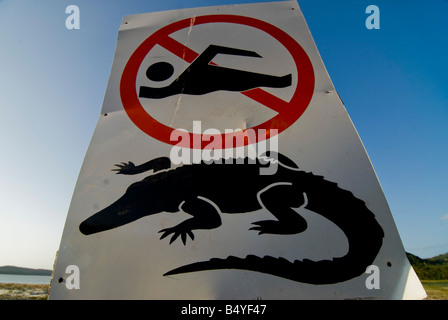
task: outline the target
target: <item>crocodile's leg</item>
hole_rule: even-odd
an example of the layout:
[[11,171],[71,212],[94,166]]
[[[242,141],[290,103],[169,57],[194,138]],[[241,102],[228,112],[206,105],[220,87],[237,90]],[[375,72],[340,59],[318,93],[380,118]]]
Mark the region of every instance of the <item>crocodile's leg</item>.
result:
[[277,218],[277,221],[273,220],[265,220],[252,223],[257,226],[249,229],[259,231],[259,234],[295,234],[305,231],[307,227],[307,221],[291,208],[297,208],[305,203],[304,195],[299,192],[296,188],[289,184],[281,184],[269,187],[268,189],[261,192],[258,195],[260,203],[265,208]]
[[187,234],[194,241],[194,235],[192,230],[199,229],[213,229],[219,227],[221,224],[221,220],[219,211],[209,200],[199,197],[187,200],[181,205],[181,209],[185,212],[193,216],[192,218],[188,219],[173,227],[161,230],[158,232],[163,232],[161,239],[162,239],[173,233],[170,244],[176,240],[180,235],[184,245],[186,244]]

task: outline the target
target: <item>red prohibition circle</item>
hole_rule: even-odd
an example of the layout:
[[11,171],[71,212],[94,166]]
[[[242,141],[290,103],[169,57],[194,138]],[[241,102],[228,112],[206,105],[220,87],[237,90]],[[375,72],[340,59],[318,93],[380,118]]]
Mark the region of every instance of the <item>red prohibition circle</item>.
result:
[[[144,40],[131,56],[124,69],[120,84],[120,94],[124,109],[131,120],[139,129],[161,142],[187,148],[206,149],[210,142],[221,138],[223,149],[229,146],[233,148],[262,141],[282,132],[294,123],[304,112],[308,106],[313,95],[315,82],[313,67],[308,55],[296,41],[284,31],[266,22],[253,18],[235,15],[205,15],[186,19],[175,22],[160,29]],[[196,25],[206,24],[208,23],[229,23],[243,25],[259,29],[270,35],[284,46],[292,57],[296,66],[298,77],[297,86],[293,95],[289,102],[285,102],[258,88],[249,90],[242,93],[256,101],[272,108],[279,112],[276,116],[254,127],[226,134],[212,135],[189,133],[189,138],[179,142],[179,134],[177,135],[178,139],[172,139],[172,133],[176,130],[159,122],[149,115],[140,103],[137,93],[136,86],[137,73],[143,60],[151,49],[157,44],[170,39],[169,35],[179,30]],[[251,129],[257,132],[264,129],[266,133],[255,141],[249,141],[247,130]],[[235,141],[241,144],[235,146]],[[270,129],[276,129],[271,133]],[[241,136],[245,136],[241,141]],[[231,141],[228,145],[226,141]]]

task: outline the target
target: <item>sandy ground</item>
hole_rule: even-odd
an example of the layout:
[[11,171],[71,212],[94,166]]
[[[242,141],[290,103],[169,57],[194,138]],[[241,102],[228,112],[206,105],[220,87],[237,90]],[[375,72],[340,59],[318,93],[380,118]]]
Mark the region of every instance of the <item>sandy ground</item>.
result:
[[43,284],[28,284],[6,283],[0,283],[0,300],[48,300],[48,295],[49,285]]
[[[41,284],[27,284],[5,283],[0,283],[0,300],[47,300],[48,298],[49,285]],[[425,300],[448,300],[448,281],[422,281],[428,296]]]

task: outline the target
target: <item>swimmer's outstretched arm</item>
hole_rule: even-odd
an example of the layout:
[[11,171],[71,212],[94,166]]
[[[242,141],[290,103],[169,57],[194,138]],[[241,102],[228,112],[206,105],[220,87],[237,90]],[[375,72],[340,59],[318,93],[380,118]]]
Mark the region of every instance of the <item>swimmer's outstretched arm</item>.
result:
[[219,54],[234,55],[241,56],[254,57],[261,58],[261,56],[255,52],[246,50],[227,47],[216,45],[209,45],[193,62],[191,66],[198,65],[208,65],[212,61],[215,56]]

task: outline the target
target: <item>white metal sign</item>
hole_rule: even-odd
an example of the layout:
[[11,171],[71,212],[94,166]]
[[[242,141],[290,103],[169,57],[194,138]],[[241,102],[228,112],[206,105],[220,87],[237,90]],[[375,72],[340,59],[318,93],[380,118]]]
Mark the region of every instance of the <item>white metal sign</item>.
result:
[[[125,17],[120,28],[116,52],[102,111],[82,168],[69,211],[55,268],[50,299],[295,299],[422,298],[425,294],[406,257],[390,211],[372,166],[355,129],[331,82],[297,3],[284,2],[212,7],[151,13]],[[75,287],[72,274],[65,270],[77,270]]]

